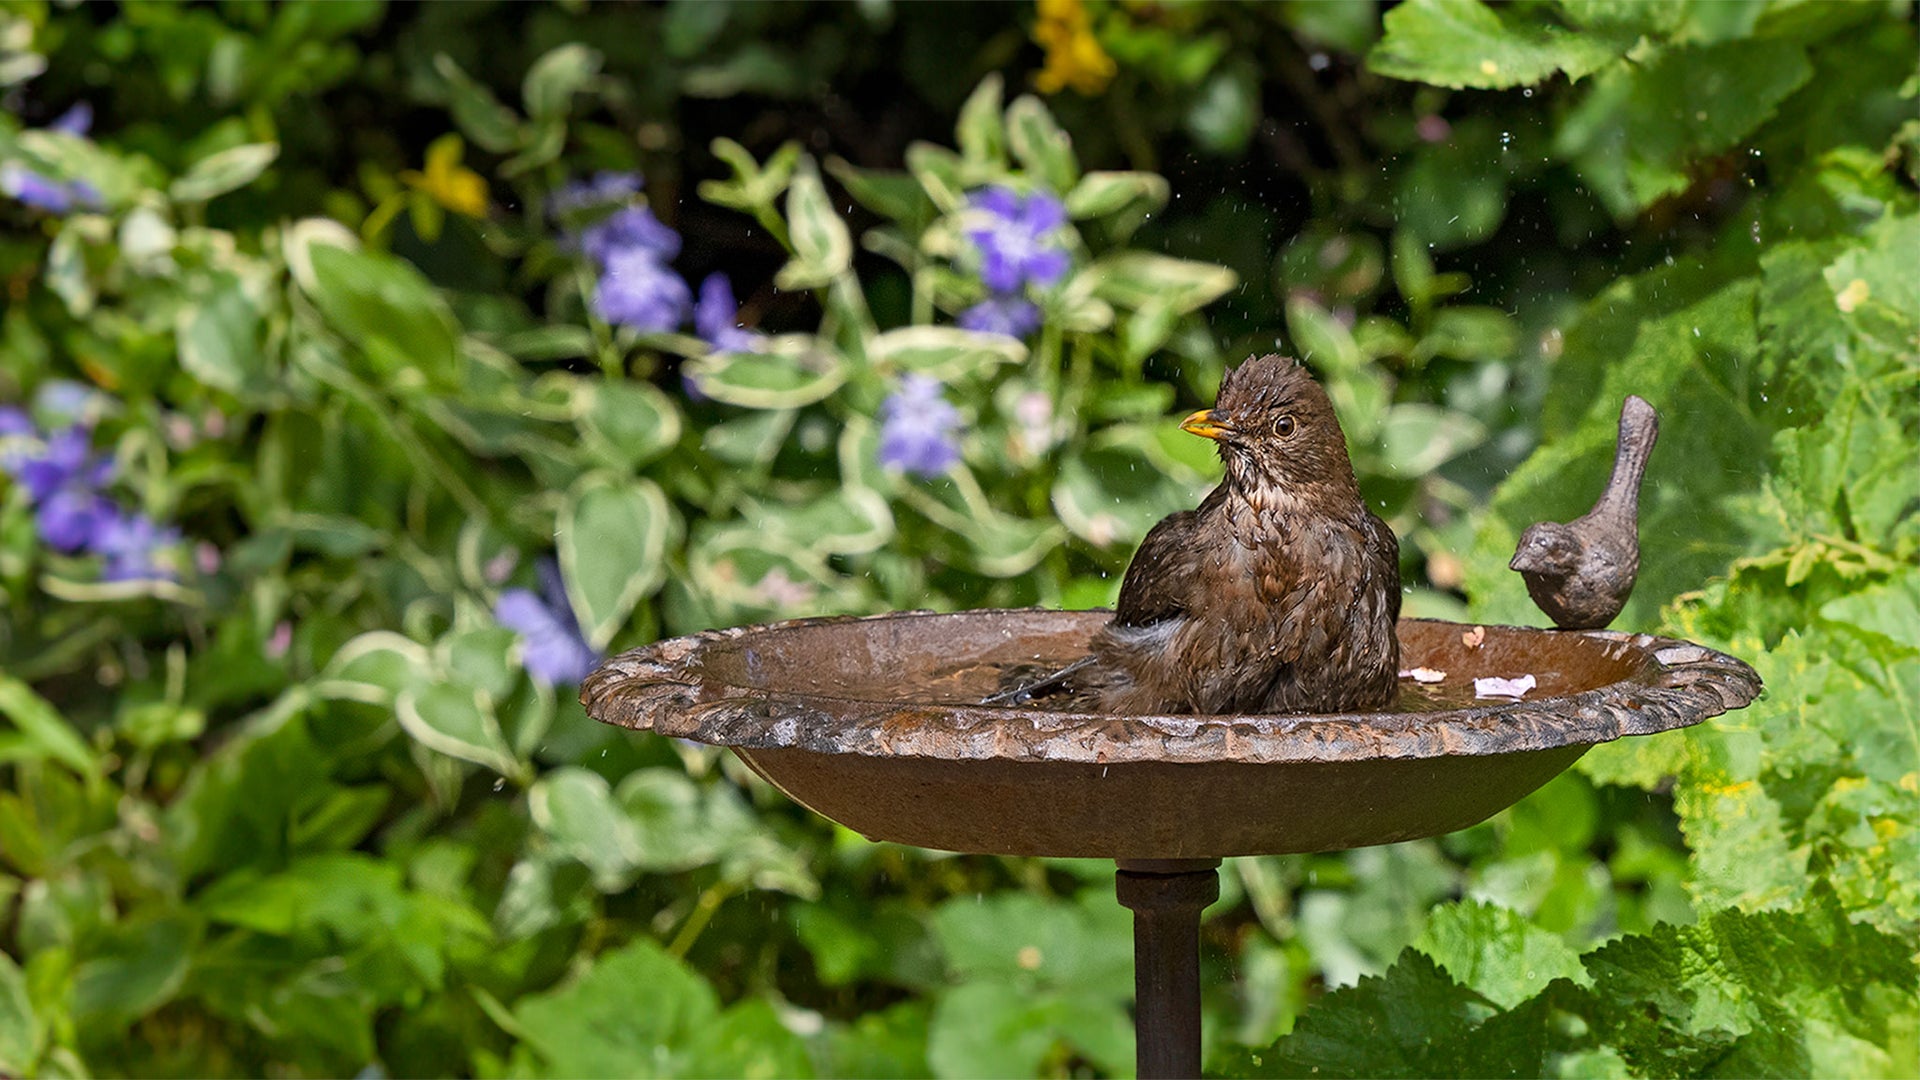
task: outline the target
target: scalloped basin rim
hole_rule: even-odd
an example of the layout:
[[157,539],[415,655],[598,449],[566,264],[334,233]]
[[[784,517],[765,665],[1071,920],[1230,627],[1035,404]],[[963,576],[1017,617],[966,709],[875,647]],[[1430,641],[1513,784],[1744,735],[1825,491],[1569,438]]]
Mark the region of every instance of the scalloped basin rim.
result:
[[[804,620],[712,631],[635,649],[609,660],[584,683],[581,698],[591,716],[607,723],[746,750],[802,750],[819,754],[985,761],[1236,763],[1327,762],[1495,755],[1596,743],[1686,726],[1751,702],[1761,688],[1753,669],[1733,657],[1685,641],[1610,631],[1573,632],[1414,619],[1401,620],[1402,667],[1444,670],[1457,689],[1476,676],[1536,674],[1539,696],[1424,711],[1304,716],[1117,716],[977,705],[995,668],[1018,662],[1060,662],[1078,653],[1109,612],[991,609],[948,614],[924,612]],[[1478,645],[1464,635],[1483,629]]]

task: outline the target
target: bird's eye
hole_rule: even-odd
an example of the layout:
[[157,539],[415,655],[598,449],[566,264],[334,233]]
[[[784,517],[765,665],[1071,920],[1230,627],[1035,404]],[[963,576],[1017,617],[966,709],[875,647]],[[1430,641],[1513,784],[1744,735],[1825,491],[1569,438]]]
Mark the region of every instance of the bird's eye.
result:
[[1278,436],[1284,438],[1292,435],[1295,428],[1295,420],[1289,415],[1283,415],[1276,421],[1274,429]]

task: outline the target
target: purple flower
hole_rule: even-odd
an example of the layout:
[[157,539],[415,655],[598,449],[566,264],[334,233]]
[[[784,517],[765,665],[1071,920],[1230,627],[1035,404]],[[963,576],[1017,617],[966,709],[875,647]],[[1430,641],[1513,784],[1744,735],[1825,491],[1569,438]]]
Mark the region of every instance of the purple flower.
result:
[[85,137],[91,129],[94,117],[93,109],[90,103],[82,101],[75,104],[64,113],[45,126],[47,130],[55,131],[78,137]]
[[106,529],[118,518],[118,511],[109,500],[95,492],[79,486],[69,486],[60,488],[38,502],[35,516],[37,528],[42,540],[53,550],[70,554],[94,548]]
[[1039,327],[1042,320],[1041,312],[1036,305],[1016,295],[995,295],[960,313],[956,321],[960,327],[972,331],[1002,335],[1017,339],[1023,339]]
[[520,635],[524,642],[523,663],[529,674],[547,685],[578,684],[598,664],[599,656],[585,641],[565,597],[558,570],[551,560],[541,560],[538,569],[544,596],[523,588],[504,589],[497,601],[494,613],[500,624]]
[[157,579],[174,580],[176,576],[172,569],[156,562],[156,554],[181,542],[182,536],[176,529],[160,526],[145,514],[123,514],[108,507],[109,519],[99,525],[90,545],[91,550],[105,557],[102,581],[119,581]]
[[58,491],[69,487],[98,488],[110,480],[113,472],[111,457],[91,454],[91,431],[84,426],[76,425],[57,432],[47,439],[40,453],[27,455],[14,472],[35,504],[45,501]]
[[886,399],[881,408],[883,423],[877,457],[882,465],[923,476],[939,475],[960,460],[957,431],[961,419],[957,410],[942,397],[942,385],[930,376],[914,373],[903,377],[900,389]]
[[1063,204],[1047,192],[1034,192],[1023,198],[1005,186],[994,186],[971,197],[971,207],[984,213],[985,226],[970,230],[967,236],[981,253],[981,278],[994,292],[1014,292],[1028,283],[1045,287],[1058,281],[1071,265],[1067,252],[1060,247],[1054,235],[1067,220]]
[[31,454],[30,446],[38,443],[38,429],[25,411],[17,406],[5,405],[0,407],[0,472],[15,476]]
[[61,183],[17,163],[9,163],[0,167],[0,192],[28,206],[54,214],[65,214],[72,210],[76,202],[98,204],[98,194],[90,185]]
[[601,170],[589,178],[568,182],[552,195],[549,208],[553,214],[559,215],[597,207],[628,199],[644,187],[643,177],[638,172],[620,172]]
[[675,257],[680,251],[681,239],[678,233],[658,220],[647,207],[624,207],[584,230],[579,237],[579,248],[603,268],[614,255],[624,252],[644,251],[664,262]]
[[686,283],[653,252],[638,248],[616,251],[606,262],[597,286],[593,305],[596,313],[609,324],[654,332],[670,332],[686,320],[691,304],[691,293]]
[[764,339],[760,334],[744,329],[738,321],[738,309],[730,282],[724,274],[716,272],[708,276],[702,283],[693,317],[697,334],[718,352],[753,352],[763,347]]

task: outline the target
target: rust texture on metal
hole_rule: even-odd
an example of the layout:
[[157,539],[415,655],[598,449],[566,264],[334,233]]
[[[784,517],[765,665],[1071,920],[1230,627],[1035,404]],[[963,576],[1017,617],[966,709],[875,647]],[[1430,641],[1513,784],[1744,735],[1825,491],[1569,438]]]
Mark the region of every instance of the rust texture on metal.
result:
[[1201,1076],[1201,1007],[1199,957],[1199,931],[1202,911],[1220,897],[1217,859],[1178,864],[1182,868],[1145,870],[1134,864],[1123,864],[1116,876],[1116,899],[1134,913],[1137,1075],[1143,1080]]
[[[715,631],[632,650],[608,661],[586,681],[581,697],[590,715],[608,723],[732,747],[888,758],[1116,763],[1325,762],[1499,754],[1594,743],[1681,727],[1749,703],[1761,688],[1757,675],[1743,662],[1710,649],[1671,639],[1606,631],[1572,632],[1489,626],[1477,646],[1462,638],[1472,627],[1432,620],[1402,620],[1403,666],[1445,672],[1438,708],[1351,715],[1281,716],[1114,716],[977,705],[1010,665],[1061,661],[1075,656],[1107,614],[1024,609],[811,620]],[[1523,700],[1473,701],[1470,684],[1475,676],[1516,677],[1533,674],[1538,686]],[[1403,678],[1403,698],[1428,691]]]
[[[1438,690],[1405,680],[1400,711],[1328,716],[1108,716],[977,705],[1009,666],[1069,660],[1104,619],[1102,613],[1017,610],[805,621],[715,632],[669,641],[614,657],[587,680],[581,697],[591,715],[602,721],[731,747],[755,771],[800,803],[873,839],[962,852],[1164,860],[1336,850],[1431,836],[1471,826],[1527,795],[1600,741],[1681,727],[1748,703],[1759,692],[1759,678],[1739,660],[1683,641],[1599,631],[1553,631],[1409,620],[1400,623],[1405,664],[1447,673]],[[1473,677],[1530,675],[1538,684],[1525,700],[1475,701]]]

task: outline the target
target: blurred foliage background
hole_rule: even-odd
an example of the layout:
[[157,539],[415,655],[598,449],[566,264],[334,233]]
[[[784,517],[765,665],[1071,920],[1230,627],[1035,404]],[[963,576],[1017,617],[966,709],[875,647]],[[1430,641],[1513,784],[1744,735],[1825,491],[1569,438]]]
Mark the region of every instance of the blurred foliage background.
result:
[[950,856],[866,842],[805,813],[711,749],[603,729],[582,716],[572,686],[599,656],[675,633],[797,615],[999,605],[1101,606],[1148,526],[1203,494],[1218,466],[1172,419],[1209,401],[1225,365],[1267,350],[1305,356],[1336,397],[1365,491],[1401,535],[1410,614],[1538,623],[1506,560],[1524,524],[1581,513],[1606,475],[1620,398],[1645,395],[1665,418],[1643,498],[1643,579],[1616,627],[1686,636],[1752,660],[1769,685],[1762,702],[1684,733],[1608,746],[1494,821],[1436,840],[1330,855],[1230,860],[1203,931],[1209,1068],[1230,1075],[1914,1075],[1920,1052],[1920,454],[1920,116],[1910,4],[1670,0],[1212,2],[379,4],[377,2],[0,6],[0,1075],[1116,1076],[1131,1073],[1130,936],[1103,863]]

